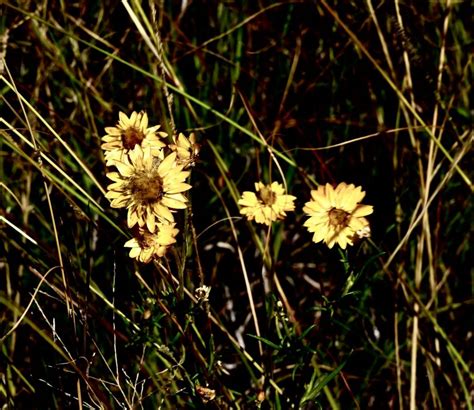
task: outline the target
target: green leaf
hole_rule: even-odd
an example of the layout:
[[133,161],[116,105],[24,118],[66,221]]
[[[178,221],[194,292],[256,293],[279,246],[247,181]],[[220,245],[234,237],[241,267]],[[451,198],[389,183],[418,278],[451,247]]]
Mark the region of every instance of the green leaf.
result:
[[279,345],[278,345],[262,337],[250,334],[248,336],[252,338],[256,339],[269,346],[276,350],[281,350],[283,346]]
[[307,387],[307,389],[300,402],[300,405],[302,405],[309,401],[315,400],[323,388],[333,379],[337,376],[345,365],[347,360],[340,365],[330,373],[324,376],[319,377],[316,381],[314,385],[311,382]]

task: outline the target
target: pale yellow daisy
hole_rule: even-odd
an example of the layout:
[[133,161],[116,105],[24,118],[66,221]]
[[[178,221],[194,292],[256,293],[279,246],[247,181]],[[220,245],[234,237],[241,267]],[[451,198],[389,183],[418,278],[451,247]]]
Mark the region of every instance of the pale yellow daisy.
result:
[[360,204],[360,201],[364,198],[365,194],[361,187],[356,187],[352,184],[341,183],[334,189],[330,184],[320,185],[317,189],[311,191],[312,200],[306,203],[303,209],[310,217],[304,224],[308,231],[314,233],[313,238],[314,242],[324,241],[330,249],[337,243],[344,250],[348,244],[353,245],[354,238],[370,235],[370,229],[369,224],[365,216],[370,215],[373,211],[373,206]]
[[180,133],[177,138],[173,136],[174,144],[169,144],[169,148],[177,152],[178,164],[183,165],[185,168],[194,165],[197,159],[199,152],[200,147],[196,142],[196,138],[194,133],[190,134],[189,139],[182,133]]
[[114,164],[119,171],[106,174],[114,183],[108,186],[107,198],[111,200],[111,207],[116,208],[126,207],[128,211],[127,223],[130,228],[137,224],[141,227],[146,226],[150,232],[154,232],[157,222],[174,221],[172,212],[177,209],[185,209],[187,200],[182,192],[189,190],[192,186],[184,182],[189,175],[189,171],[183,171],[183,166],[176,164],[176,153],[171,153],[162,160],[152,156],[150,147],[143,150],[140,146],[136,146],[131,152],[120,161],[115,160]]
[[157,228],[155,233],[151,233],[145,229],[139,229],[139,233],[137,237],[131,239],[124,244],[124,247],[130,248],[129,256],[136,259],[141,262],[148,263],[153,259],[163,257],[170,246],[177,241],[175,238],[179,231],[176,227],[174,223],[158,223],[156,227]]
[[286,195],[283,185],[275,181],[270,185],[264,185],[261,181],[254,184],[256,192],[247,191],[243,192],[242,196],[237,203],[242,206],[240,213],[246,216],[248,220],[255,220],[257,223],[269,225],[274,221],[286,218],[286,212],[295,210],[294,201],[297,198],[291,195]]
[[166,145],[161,139],[166,137],[167,133],[158,131],[161,125],[148,127],[148,115],[143,112],[138,113],[134,111],[129,118],[122,112],[119,113],[119,121],[115,127],[105,127],[106,134],[102,139],[103,143],[101,147],[105,152],[106,165],[113,165],[113,160],[120,160],[131,150],[138,145],[144,148],[151,147],[152,156],[163,158],[163,149]]

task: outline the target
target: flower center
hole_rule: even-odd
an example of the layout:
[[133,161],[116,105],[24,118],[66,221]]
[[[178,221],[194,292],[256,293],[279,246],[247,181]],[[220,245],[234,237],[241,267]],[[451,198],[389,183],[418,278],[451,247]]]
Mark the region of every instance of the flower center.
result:
[[350,216],[350,214],[343,210],[335,208],[333,208],[328,212],[330,226],[331,225],[337,227],[346,227]]
[[143,233],[137,240],[140,246],[143,250],[150,248],[153,244],[151,239],[150,236],[145,233]]
[[130,190],[135,200],[136,201],[143,204],[148,204],[159,201],[163,196],[163,181],[161,177],[155,173],[144,173],[131,179],[130,184]]
[[276,201],[276,195],[271,189],[271,188],[264,186],[266,187],[261,188],[259,192],[260,199],[261,199],[264,204],[269,206],[273,205]]
[[140,144],[145,137],[144,133],[139,129],[134,127],[128,127],[121,135],[122,143],[124,148],[128,150],[130,150],[134,148],[137,144]]

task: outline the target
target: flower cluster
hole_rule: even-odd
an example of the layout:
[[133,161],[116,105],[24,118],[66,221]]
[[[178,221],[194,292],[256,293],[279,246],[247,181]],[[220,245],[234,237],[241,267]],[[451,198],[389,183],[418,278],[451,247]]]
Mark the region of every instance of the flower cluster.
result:
[[[303,225],[313,234],[313,242],[317,243],[323,241],[330,249],[337,243],[343,250],[348,245],[353,245],[354,241],[361,238],[370,236],[370,229],[369,222],[365,217],[373,213],[373,206],[360,204],[366,193],[360,187],[356,187],[352,184],[341,183],[335,188],[329,184],[321,185],[315,190],[311,191],[311,200],[305,204],[303,210],[309,217]],[[276,182],[268,186],[259,181],[255,186],[256,192],[245,191],[238,203],[242,206],[240,213],[246,216],[248,220],[254,220],[258,223],[269,225],[274,221],[284,219],[287,211],[293,211],[295,207],[293,203],[296,197],[286,194],[282,185]]]
[[[107,188],[106,196],[111,202],[112,208],[127,208],[127,226],[135,230],[134,238],[126,242],[124,246],[130,249],[129,256],[145,263],[164,256],[168,248],[175,242],[179,230],[176,226],[174,216],[176,212],[187,207],[187,199],[184,193],[192,188],[186,181],[190,174],[190,168],[196,163],[199,147],[193,133],[188,138],[182,133],[172,137],[172,143],[167,143],[168,134],[160,130],[160,125],[149,126],[147,113],[141,112],[133,112],[130,117],[120,111],[117,126],[104,128],[107,134],[102,139],[106,166],[115,167],[115,171],[107,173],[107,177],[113,181]],[[311,192],[311,200],[306,203],[302,210],[310,217],[303,224],[313,235],[313,242],[323,242],[330,248],[337,244],[344,249],[358,239],[370,236],[370,225],[365,217],[373,213],[373,207],[359,203],[365,196],[363,189],[352,184],[340,183],[334,188],[331,184],[321,185]],[[258,181],[255,185],[255,192],[245,191],[237,203],[241,206],[240,213],[250,221],[269,226],[274,222],[285,218],[288,212],[294,211],[296,197],[287,194],[283,185],[277,182],[266,185]]]
[[184,194],[192,186],[185,182],[190,174],[189,168],[195,163],[198,148],[193,134],[188,138],[181,133],[177,138],[173,137],[173,144],[167,144],[164,139],[168,135],[160,130],[160,125],[148,127],[148,117],[146,113],[133,112],[129,118],[121,111],[117,126],[104,128],[107,134],[102,139],[106,165],[115,167],[116,171],[107,173],[107,177],[114,182],[107,187],[106,197],[111,201],[112,208],[127,208],[127,227],[134,228],[138,232],[133,239],[126,242],[124,246],[131,248],[129,256],[145,263],[163,256],[170,245],[176,242],[176,236],[179,231],[175,226],[174,215],[178,210],[186,208],[187,199]]

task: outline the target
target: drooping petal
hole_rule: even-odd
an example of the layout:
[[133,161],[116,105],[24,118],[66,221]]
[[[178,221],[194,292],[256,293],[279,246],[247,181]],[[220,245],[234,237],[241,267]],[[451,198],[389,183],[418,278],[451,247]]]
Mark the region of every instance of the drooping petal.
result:
[[133,249],[132,247],[129,253],[129,256],[132,258],[136,258],[140,255],[141,251],[142,250],[138,247],[134,247]]
[[168,207],[165,206],[160,203],[158,203],[154,205],[154,210],[155,214],[159,219],[163,219],[168,221],[173,223],[174,219],[173,215],[171,212]]
[[150,213],[147,213],[146,221],[146,225],[148,229],[153,234],[156,228],[155,220],[155,216],[152,212],[148,212]]
[[139,217],[138,219],[138,214],[129,210],[127,216],[127,224],[129,228],[131,228],[137,224]]

